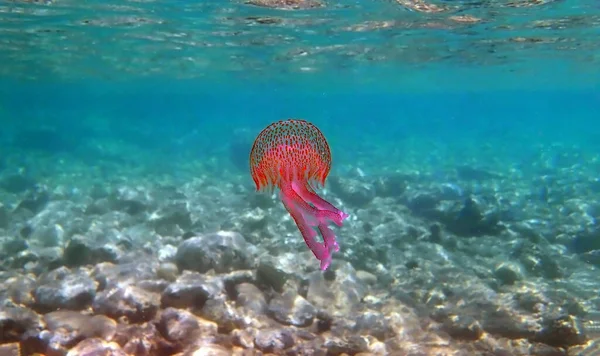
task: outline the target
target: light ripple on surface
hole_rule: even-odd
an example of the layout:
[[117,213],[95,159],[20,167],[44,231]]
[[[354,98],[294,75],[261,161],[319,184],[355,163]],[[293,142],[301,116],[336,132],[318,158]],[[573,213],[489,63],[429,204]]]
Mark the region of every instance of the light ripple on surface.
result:
[[238,72],[259,77],[301,73],[345,71],[351,73],[377,68],[384,72],[392,70],[409,72],[418,66],[445,65],[471,67],[504,66],[511,71],[531,71],[541,66],[551,52],[553,58],[573,67],[598,68],[600,46],[597,37],[600,30],[600,8],[546,1],[480,2],[427,2],[419,0],[356,2],[329,2],[322,8],[294,11],[270,9],[231,1],[196,3],[154,1],[96,2],[58,1],[49,2],[0,2],[0,59],[4,64],[0,70],[1,75],[35,77],[48,74],[69,78],[98,74],[106,78],[115,78],[125,73],[136,76],[163,74],[189,79],[217,73]]

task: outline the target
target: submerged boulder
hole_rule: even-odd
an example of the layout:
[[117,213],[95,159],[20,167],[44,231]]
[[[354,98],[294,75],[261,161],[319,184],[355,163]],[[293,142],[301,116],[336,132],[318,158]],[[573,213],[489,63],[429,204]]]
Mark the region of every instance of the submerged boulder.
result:
[[189,270],[203,273],[212,269],[219,273],[234,271],[234,270],[247,269],[252,267],[252,249],[241,234],[234,232],[220,231],[215,233],[207,234],[187,239],[180,244],[175,259],[178,266],[181,270]]

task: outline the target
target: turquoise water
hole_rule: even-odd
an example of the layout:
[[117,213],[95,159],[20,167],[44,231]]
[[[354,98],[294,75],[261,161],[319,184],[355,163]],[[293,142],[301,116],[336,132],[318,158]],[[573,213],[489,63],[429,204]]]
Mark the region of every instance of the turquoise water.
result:
[[[598,355],[600,225],[600,1],[256,1],[0,1],[0,311],[0,355],[32,354],[73,355],[104,351],[111,355],[242,354],[328,355]],[[254,138],[271,122],[298,117],[314,123],[328,139],[333,159],[331,173],[320,195],[350,215],[341,227],[334,227],[340,247],[328,272],[322,272],[277,196],[255,192],[247,161]],[[266,3],[286,6],[271,9]],[[95,332],[84,325],[99,325]]]

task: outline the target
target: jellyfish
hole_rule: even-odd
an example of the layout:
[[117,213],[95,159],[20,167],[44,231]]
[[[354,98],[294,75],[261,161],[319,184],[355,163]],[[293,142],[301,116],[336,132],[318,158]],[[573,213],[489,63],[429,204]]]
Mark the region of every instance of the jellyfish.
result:
[[[282,203],[296,224],[306,244],[320,263],[320,269],[325,271],[331,263],[332,253],[340,250],[333,231],[329,226],[330,221],[341,227],[343,222],[349,215],[341,211],[318,195],[315,188],[324,186],[331,167],[331,154],[329,146],[321,131],[314,125],[304,120],[296,119],[289,119],[269,124],[257,137],[250,152],[250,169],[257,191],[279,188]],[[322,243],[316,240],[317,235],[316,228],[322,236]]]

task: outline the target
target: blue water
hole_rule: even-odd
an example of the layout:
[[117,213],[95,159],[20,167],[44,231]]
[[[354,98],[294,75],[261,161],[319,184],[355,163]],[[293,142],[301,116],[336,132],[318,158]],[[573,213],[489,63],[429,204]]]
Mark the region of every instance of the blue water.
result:
[[[245,129],[256,132],[271,122],[286,118],[304,118],[314,123],[326,133],[336,158],[334,166],[353,165],[357,148],[361,153],[361,162],[372,170],[398,163],[378,156],[375,147],[394,149],[408,140],[426,139],[454,150],[464,149],[467,142],[476,146],[491,145],[509,160],[539,149],[538,144],[561,143],[578,146],[580,150],[593,155],[597,151],[600,126],[596,123],[600,109],[600,89],[558,90],[467,90],[407,92],[402,90],[371,89],[367,86],[328,89],[327,85],[315,86],[239,83],[219,83],[216,88],[193,81],[167,80],[119,83],[102,82],[52,83],[18,82],[5,87],[2,97],[3,142],[9,144],[18,130],[42,126],[70,136],[75,145],[84,145],[88,139],[114,136],[124,142],[133,143],[140,151],[167,150],[176,160],[180,149],[198,160],[210,153],[220,160],[227,161],[229,157],[221,156],[233,139],[235,130]],[[374,150],[371,157],[364,150]]]

